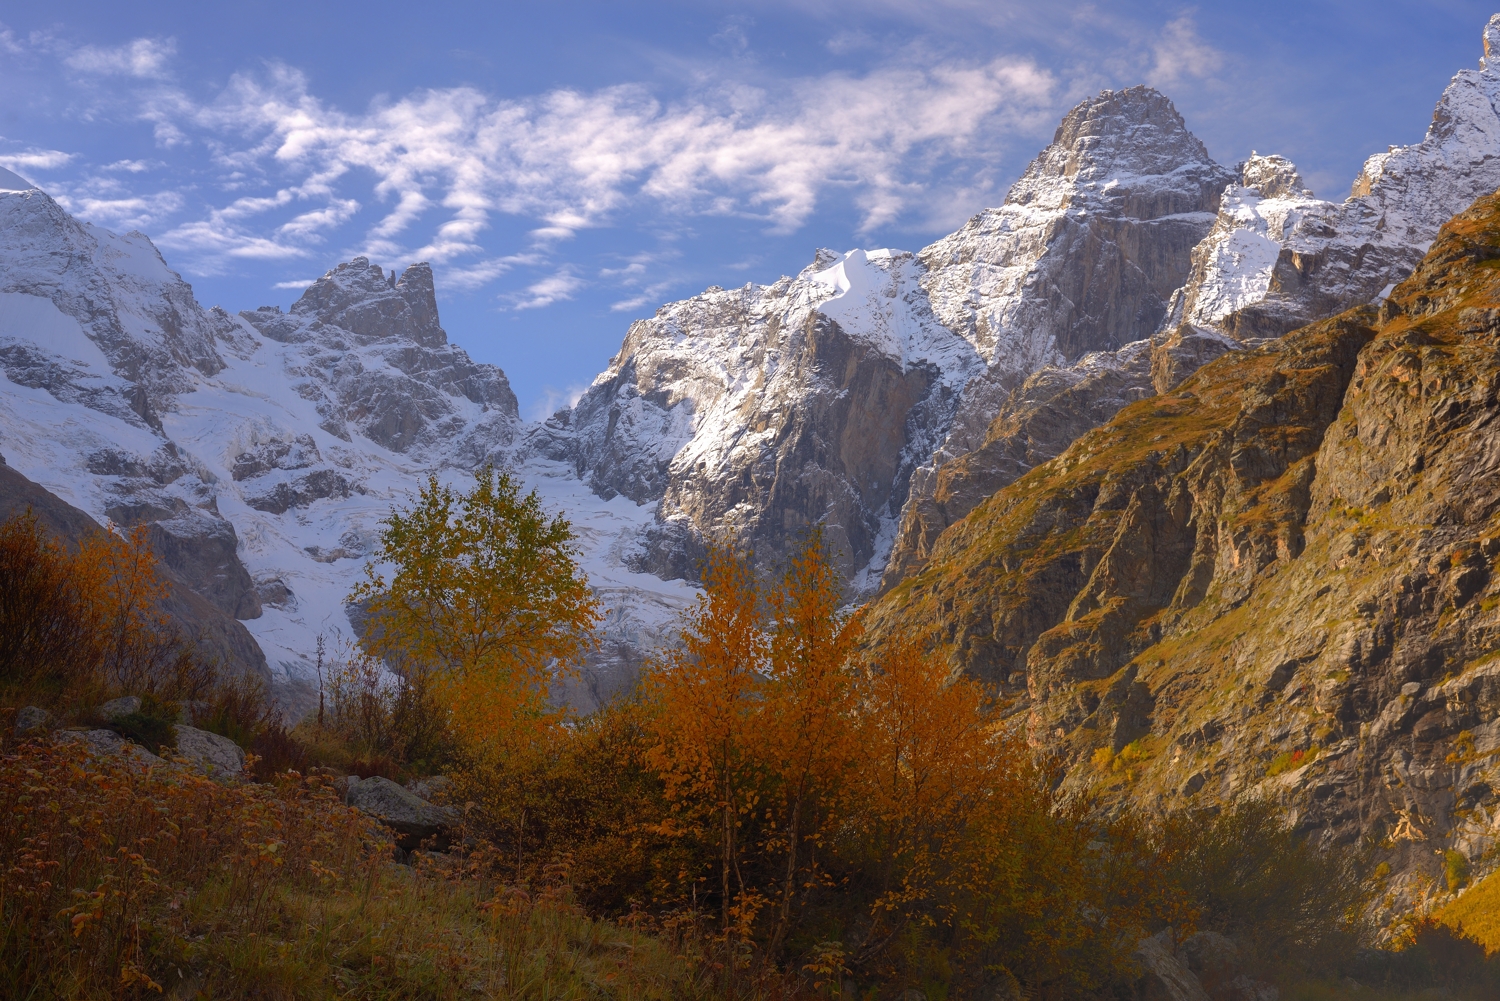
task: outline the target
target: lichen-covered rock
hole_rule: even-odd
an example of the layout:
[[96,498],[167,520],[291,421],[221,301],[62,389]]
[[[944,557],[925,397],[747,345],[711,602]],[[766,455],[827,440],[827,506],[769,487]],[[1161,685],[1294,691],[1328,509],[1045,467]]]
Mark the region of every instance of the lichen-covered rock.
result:
[[60,743],[84,743],[93,754],[101,756],[106,755],[125,755],[145,766],[154,766],[166,764],[161,758],[142,747],[128,740],[111,730],[97,729],[88,731],[74,730],[61,730],[56,733],[55,738]]
[[180,724],[175,727],[176,743],[175,757],[215,779],[226,781],[240,778],[244,768],[245,752],[232,740],[219,734]]
[[441,851],[450,828],[457,823],[461,815],[456,809],[434,805],[399,784],[378,775],[362,780],[356,776],[349,776],[345,787],[345,802],[378,820],[397,834],[397,845],[408,850],[416,848],[428,839],[437,839]]
[[14,724],[14,733],[18,736],[33,735],[46,729],[51,721],[51,714],[45,710],[35,706],[27,706],[19,709],[16,714]]

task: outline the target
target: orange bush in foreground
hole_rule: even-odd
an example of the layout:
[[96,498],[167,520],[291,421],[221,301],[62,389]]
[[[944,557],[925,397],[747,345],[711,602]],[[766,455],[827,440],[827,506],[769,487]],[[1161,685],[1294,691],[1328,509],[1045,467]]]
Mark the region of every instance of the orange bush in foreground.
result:
[[[192,968],[194,943],[207,936],[253,935],[268,922],[272,892],[287,887],[326,885],[348,881],[374,860],[384,843],[368,820],[338,803],[333,791],[316,779],[283,774],[275,784],[223,786],[184,769],[143,768],[124,756],[91,759],[83,745],[28,743],[0,760],[0,856],[5,863],[0,882],[0,995],[23,997],[113,997],[152,989],[169,969]],[[214,896],[214,907],[190,906],[204,893]]]

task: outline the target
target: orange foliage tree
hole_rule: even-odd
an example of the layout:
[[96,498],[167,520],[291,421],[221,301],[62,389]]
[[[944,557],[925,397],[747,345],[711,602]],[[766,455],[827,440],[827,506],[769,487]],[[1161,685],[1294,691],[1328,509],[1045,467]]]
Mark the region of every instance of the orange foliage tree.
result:
[[29,511],[0,524],[0,665],[0,684],[41,700],[86,701],[108,693],[126,692],[172,699],[200,697],[212,682],[212,670],[195,659],[162,608],[170,586],[160,573],[144,526],[122,535],[113,528],[89,533],[71,551],[47,533]]
[[[766,769],[754,752],[770,646],[760,596],[747,560],[724,546],[711,549],[704,571],[705,588],[682,628],[681,642],[645,673],[645,687],[654,712],[655,740],[645,759],[661,775],[667,800],[677,809],[677,819],[716,829],[719,852],[721,931],[727,935],[734,923],[743,934],[756,913],[758,897],[743,880],[739,834],[744,818],[757,807]],[[736,893],[731,890],[731,876],[740,878]]]
[[775,623],[761,725],[757,728],[761,753],[775,780],[775,793],[768,803],[767,847],[784,858],[776,916],[770,938],[770,952],[777,953],[792,925],[794,905],[823,880],[816,853],[826,847],[844,820],[851,777],[860,756],[856,719],[857,646],[863,629],[859,614],[842,614],[842,588],[838,576],[826,555],[821,532],[814,531],[791,559],[779,586],[770,594],[770,611]]

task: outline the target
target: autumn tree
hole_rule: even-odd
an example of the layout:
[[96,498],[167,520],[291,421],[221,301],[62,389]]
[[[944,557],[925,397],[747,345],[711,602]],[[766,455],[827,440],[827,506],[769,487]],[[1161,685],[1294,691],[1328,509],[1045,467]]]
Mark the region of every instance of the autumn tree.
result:
[[545,713],[544,693],[555,672],[571,665],[591,646],[600,611],[578,562],[571,525],[560,515],[548,518],[535,491],[523,496],[518,480],[489,466],[476,472],[473,489],[461,493],[431,477],[411,508],[393,510],[385,524],[378,552],[350,599],[367,603],[371,623],[364,638],[367,650],[401,672],[434,672],[463,726],[479,739],[498,737],[519,720]]
[[146,526],[122,534],[113,527],[88,533],[71,549],[49,534],[29,511],[0,523],[0,685],[46,699],[44,692],[67,701],[90,701],[111,692],[150,695],[167,700],[201,697],[212,684],[212,669],[195,657],[162,608],[169,589],[152,550]]
[[930,654],[913,637],[895,637],[871,658],[860,677],[858,730],[862,759],[859,771],[855,838],[868,874],[870,926],[854,962],[871,962],[913,923],[928,924],[952,918],[942,910],[956,874],[958,857],[973,819],[1001,799],[1015,800],[1016,770],[1024,768],[1028,753],[1022,742],[998,728],[986,706],[982,687],[970,678],[953,678],[946,664]]
[[783,858],[776,916],[770,938],[770,953],[778,953],[793,923],[798,889],[809,890],[820,879],[813,851],[824,846],[841,821],[850,772],[860,756],[854,719],[856,704],[856,653],[863,626],[859,613],[842,613],[842,583],[826,552],[821,531],[813,531],[790,561],[779,584],[769,596],[770,613],[774,621],[768,677],[758,734],[763,756],[776,779],[775,828],[768,845]]
[[[743,881],[739,835],[743,818],[756,808],[765,767],[754,752],[770,645],[760,594],[747,558],[722,545],[711,549],[703,571],[704,588],[682,628],[680,643],[649,668],[644,679],[648,699],[654,710],[655,740],[646,757],[663,779],[665,794],[679,814],[700,822],[706,814],[718,842],[721,927],[726,936],[735,924],[743,929],[754,918],[756,895]],[[731,891],[732,877],[739,879],[737,893]]]

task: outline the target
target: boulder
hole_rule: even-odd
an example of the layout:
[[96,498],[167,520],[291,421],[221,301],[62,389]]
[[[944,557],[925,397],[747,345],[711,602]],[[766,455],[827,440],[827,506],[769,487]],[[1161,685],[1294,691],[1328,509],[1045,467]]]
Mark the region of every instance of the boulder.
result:
[[1196,977],[1174,955],[1170,929],[1140,941],[1132,957],[1144,971],[1139,983],[1139,996],[1147,1001],[1212,1001]]
[[126,696],[111,700],[99,706],[96,712],[101,719],[114,720],[140,711],[142,707],[142,699],[136,696]]
[[446,849],[448,829],[458,822],[461,814],[453,808],[436,806],[391,780],[378,776],[362,780],[351,775],[346,782],[345,802],[373,817],[396,833],[398,846],[405,850],[420,847],[423,841],[433,837],[439,850]]
[[225,780],[239,777],[243,771],[245,753],[235,742],[224,736],[184,725],[177,725],[175,729],[177,740],[176,757],[216,779]]
[[51,720],[50,714],[41,708],[33,706],[26,706],[17,711],[15,720],[14,731],[17,736],[23,736],[45,729]]
[[444,803],[451,791],[452,783],[448,777],[440,775],[412,779],[405,784],[407,789],[422,799],[435,803]]
[[60,731],[56,738],[59,743],[84,742],[93,754],[101,756],[113,754],[126,755],[143,764],[149,766],[164,764],[161,758],[110,730],[98,729],[89,731],[70,730]]

